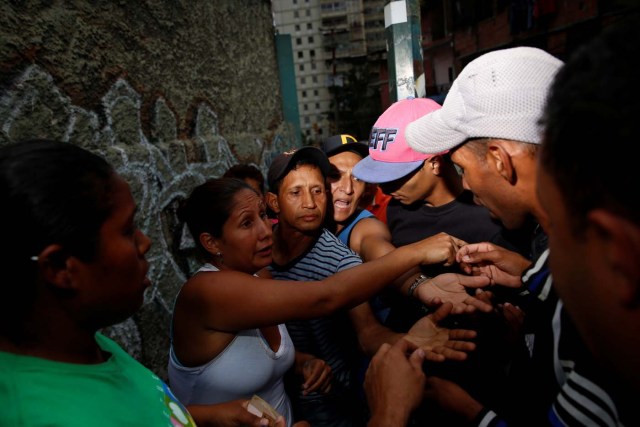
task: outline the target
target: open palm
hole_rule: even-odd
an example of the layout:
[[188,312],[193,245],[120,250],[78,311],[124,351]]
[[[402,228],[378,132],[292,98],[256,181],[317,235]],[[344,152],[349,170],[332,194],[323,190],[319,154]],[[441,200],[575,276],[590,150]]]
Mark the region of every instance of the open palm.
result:
[[466,288],[478,288],[488,286],[491,281],[485,276],[468,276],[452,273],[446,273],[435,277],[425,282],[418,287],[415,292],[417,297],[425,304],[431,306],[435,306],[448,302],[452,304],[452,313],[457,314],[474,312],[475,310],[479,310],[483,312],[489,312],[493,309],[491,305],[468,294]]
[[458,329],[450,329],[438,326],[438,323],[447,317],[452,311],[452,304],[447,303],[442,305],[433,313],[423,317],[415,323],[404,338],[424,350],[426,354],[426,359],[433,361],[444,361],[445,359],[456,360],[466,360],[468,352],[475,349],[475,343],[469,341],[476,337],[476,332],[472,330]]

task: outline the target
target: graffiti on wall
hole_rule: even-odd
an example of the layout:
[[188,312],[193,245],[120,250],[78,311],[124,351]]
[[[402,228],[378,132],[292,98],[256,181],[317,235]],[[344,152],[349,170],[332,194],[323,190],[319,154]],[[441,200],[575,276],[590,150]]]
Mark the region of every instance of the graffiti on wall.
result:
[[[0,96],[0,144],[17,143],[21,140],[36,138],[55,139],[78,145],[104,156],[129,183],[138,206],[138,225],[152,240],[152,246],[147,256],[150,263],[149,277],[154,285],[147,290],[143,307],[134,317],[109,329],[107,333],[118,341],[135,357],[164,377],[168,347],[169,325],[173,300],[180,286],[195,269],[197,263],[193,255],[194,243],[186,228],[177,218],[176,211],[179,204],[194,187],[207,179],[220,176],[230,166],[238,162],[225,138],[220,135],[216,113],[209,105],[203,102],[193,106],[193,126],[188,138],[182,139],[178,136],[177,119],[167,100],[158,96],[146,116],[149,136],[143,131],[141,97],[124,79],[117,80],[102,97],[100,105],[92,111],[73,105],[68,97],[57,88],[53,77],[34,65],[26,69]],[[253,139],[261,159],[257,166],[265,173],[269,162],[278,151],[290,148],[289,138],[277,134],[268,146],[258,136]]]

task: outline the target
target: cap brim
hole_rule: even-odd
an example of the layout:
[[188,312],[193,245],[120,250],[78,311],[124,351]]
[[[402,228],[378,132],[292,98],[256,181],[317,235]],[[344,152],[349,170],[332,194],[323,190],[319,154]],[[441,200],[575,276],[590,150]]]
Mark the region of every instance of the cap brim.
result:
[[433,155],[448,151],[462,143],[469,137],[466,134],[451,127],[446,124],[447,112],[444,107],[407,124],[405,131],[405,137],[408,145],[414,150],[419,152]]
[[383,162],[372,159],[371,156],[368,156],[356,164],[352,171],[353,175],[360,180],[369,183],[384,183],[394,181],[403,177],[414,171],[424,163],[424,160],[408,162]]

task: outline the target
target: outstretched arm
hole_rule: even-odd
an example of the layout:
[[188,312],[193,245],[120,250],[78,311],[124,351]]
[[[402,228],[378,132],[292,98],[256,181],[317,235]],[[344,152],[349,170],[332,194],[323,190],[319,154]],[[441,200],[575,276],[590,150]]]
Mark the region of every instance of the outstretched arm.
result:
[[348,312],[358,338],[358,342],[363,353],[370,357],[374,355],[381,345],[385,343],[392,344],[402,338],[405,334],[395,332],[380,323],[374,314],[369,302],[365,302],[353,308]]
[[[368,218],[358,222],[351,235],[350,242],[351,248],[357,252],[365,262],[371,260],[376,259],[396,249],[391,242],[391,236],[385,224],[376,219]],[[450,287],[441,280],[436,284],[435,288],[431,293],[423,289],[421,301],[429,305],[438,305],[444,302],[452,302],[454,315],[466,312],[472,312],[477,309],[487,312],[491,307],[466,294],[464,287],[457,282],[452,282]],[[423,243],[429,245],[432,264],[450,265],[454,263],[457,250],[467,243],[443,232],[424,239]],[[403,295],[414,294],[416,281],[421,280],[421,272],[418,266],[397,277],[391,284]],[[471,280],[469,286],[476,283],[480,286],[484,285],[484,281]]]
[[[192,277],[181,289],[174,311],[174,319],[189,318],[189,321],[200,322],[198,326],[225,332],[233,332],[244,329],[267,326],[282,323],[294,319],[306,319],[328,315],[343,307],[351,308],[365,301],[409,269],[420,264],[431,264],[438,255],[433,253],[428,239],[398,248],[379,258],[339,272],[317,282],[286,281],[262,279],[239,271],[223,270],[216,272],[201,272]],[[196,325],[184,325],[188,328]]]

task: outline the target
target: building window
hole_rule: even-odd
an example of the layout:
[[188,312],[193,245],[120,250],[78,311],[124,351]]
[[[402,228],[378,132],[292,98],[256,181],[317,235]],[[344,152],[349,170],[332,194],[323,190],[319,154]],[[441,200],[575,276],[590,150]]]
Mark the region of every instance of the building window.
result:
[[299,67],[299,71],[304,71],[304,64],[300,64]]
[[317,83],[318,81],[317,76],[315,75],[311,77],[313,78],[312,79],[313,83]]
[[310,119],[309,116],[305,116],[304,118],[304,122],[305,124],[309,124],[310,123]]
[[303,104],[303,110],[306,111],[308,110],[308,104]]
[[295,26],[295,31],[300,31],[300,26],[301,25],[297,24]]
[[309,36],[308,39],[308,41],[311,45],[314,41],[314,40],[313,36]]
[[316,110],[320,110],[320,103],[318,102],[315,103]]
[[314,70],[316,69],[316,64],[317,63],[313,62],[311,64],[311,69]]
[[307,23],[307,29],[310,30],[312,29],[312,23],[308,22],[310,23]]
[[302,43],[302,39],[300,38],[296,38],[296,43],[297,45],[301,45]]
[[294,11],[294,16],[295,18],[299,18],[299,11],[297,10]]
[[303,51],[298,51],[297,54],[298,58],[301,58],[299,59],[303,58]]
[[318,94],[319,94],[317,89],[312,92],[314,92],[314,96],[318,96]]
[[310,56],[311,57],[315,57],[315,50],[311,49],[309,52]]
[[304,90],[300,93],[302,94],[302,98],[306,98],[307,94],[305,90]]
[[312,10],[308,9],[306,11],[306,15],[308,18],[311,14],[311,11]]
[[300,80],[301,85],[304,84],[306,84],[306,79],[305,77],[301,77]]

